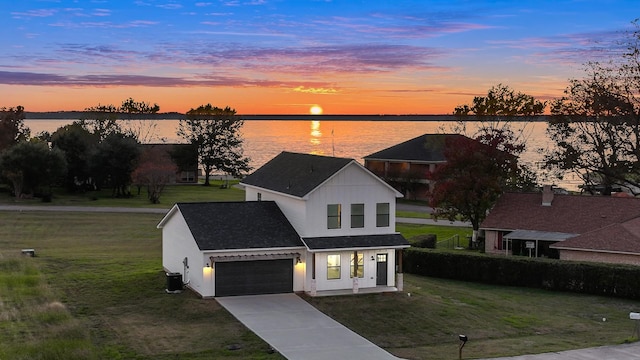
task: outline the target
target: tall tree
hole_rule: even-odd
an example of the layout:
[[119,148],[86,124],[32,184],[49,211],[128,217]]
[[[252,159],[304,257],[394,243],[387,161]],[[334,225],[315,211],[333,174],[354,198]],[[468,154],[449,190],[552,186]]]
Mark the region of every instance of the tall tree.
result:
[[107,185],[112,187],[114,197],[125,197],[130,195],[128,188],[131,183],[131,175],[136,167],[139,154],[139,144],[133,136],[120,133],[111,133],[102,141],[98,145],[91,159],[92,174],[96,177],[96,183],[98,186]]
[[143,115],[152,115],[157,113],[160,109],[158,104],[151,105],[149,102],[137,101],[132,98],[124,100],[118,110],[124,119],[124,131],[132,135],[141,143],[148,143],[158,138],[157,131],[157,121],[152,119],[145,119]]
[[189,142],[198,146],[198,152],[200,163],[204,168],[205,178],[204,186],[210,186],[210,174],[215,170],[237,177],[251,169],[249,165],[250,158],[243,156],[243,141],[240,130],[245,122],[235,116],[236,111],[230,107],[220,108],[207,104],[194,109],[190,109],[186,114],[187,118],[180,120],[177,134]]
[[18,106],[15,108],[6,108],[4,107],[0,108],[0,152],[19,142],[29,139],[30,135],[29,129],[24,123],[25,115],[23,106]]
[[[477,139],[486,144],[491,145],[515,155],[519,155],[525,150],[527,138],[529,134],[529,125],[531,119],[544,113],[546,102],[539,101],[530,95],[515,91],[506,85],[499,84],[489,89],[486,96],[475,96],[471,105],[466,104],[457,106],[454,110],[454,115],[460,120],[454,125],[453,132],[464,134]],[[470,120],[476,121],[477,127],[473,133],[468,133],[467,124]]]
[[73,123],[59,128],[51,135],[51,142],[52,148],[61,150],[64,154],[68,167],[67,174],[65,178],[65,185],[69,191],[84,190],[90,183],[92,177],[90,171],[90,160],[92,155],[98,144],[98,137],[87,130],[77,123]]
[[635,30],[626,33],[624,45],[627,49],[622,56],[604,63],[592,62],[585,64],[585,76],[581,79],[571,79],[563,97],[554,101],[551,107],[552,116],[548,124],[547,133],[556,146],[545,155],[546,166],[557,170],[560,177],[569,170],[581,177],[587,189],[598,186],[603,194],[610,195],[614,185],[627,185],[630,190],[640,191],[640,99],[636,96],[640,90],[640,28],[637,21],[633,23]]
[[85,111],[86,117],[78,120],[77,123],[88,131],[96,135],[101,141],[109,135],[113,133],[122,133],[122,130],[117,121],[118,117],[118,108],[110,104],[108,105],[104,105],[98,104],[97,106],[86,108]]
[[469,136],[450,136],[446,138],[444,151],[446,163],[438,167],[430,176],[434,183],[430,193],[430,203],[435,210],[434,215],[453,219],[459,216],[473,224],[473,243],[476,243],[479,226],[488,211],[504,191],[513,190],[521,191],[534,189],[536,185],[535,175],[526,164],[519,163],[519,155],[525,151],[528,134],[527,126],[532,118],[542,114],[547,104],[529,95],[515,91],[507,86],[500,84],[489,89],[487,95],[474,97],[472,105],[458,105],[453,111],[459,120],[450,130],[455,133],[468,134],[467,122],[473,120],[477,126]]
[[484,144],[480,141],[459,135],[445,135],[444,153],[447,163],[438,166],[434,172],[430,174],[430,180],[435,181],[430,193],[430,204],[434,209],[434,216],[453,220],[459,217],[472,224],[473,232],[473,242],[475,245],[480,224],[484,219],[488,210],[493,206],[501,194],[507,190],[530,190],[536,186],[535,181],[529,172],[519,167],[517,157],[495,146]]
[[66,170],[66,163],[63,153],[56,149],[50,149],[46,143],[38,141],[23,141],[4,151],[0,156],[0,167],[2,175],[7,179],[13,188],[14,194],[17,200],[25,195],[32,195],[38,191],[50,194],[50,188],[42,188],[51,185],[58,179],[63,176]]

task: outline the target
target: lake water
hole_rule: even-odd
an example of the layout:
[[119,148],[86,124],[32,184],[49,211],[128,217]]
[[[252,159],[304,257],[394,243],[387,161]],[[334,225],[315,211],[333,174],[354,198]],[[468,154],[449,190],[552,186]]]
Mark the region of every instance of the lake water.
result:
[[[248,120],[242,128],[245,155],[251,158],[251,166],[255,169],[259,167],[282,151],[287,151],[352,158],[364,164],[363,157],[378,151],[426,133],[438,133],[443,126],[446,127],[452,123],[432,121],[344,121]],[[547,148],[550,143],[545,133],[547,123],[537,122],[527,126],[527,150],[521,157],[523,161],[535,167],[544,157],[536,150]],[[184,142],[177,135],[178,120],[157,120],[157,136],[153,142],[159,142],[161,138],[169,142]],[[25,124],[30,128],[33,136],[43,131],[53,132],[61,126],[71,123],[74,120],[25,120]],[[562,181],[556,180],[555,185],[575,191],[580,183],[574,176],[568,176]],[[469,122],[468,127],[473,128],[475,123]]]

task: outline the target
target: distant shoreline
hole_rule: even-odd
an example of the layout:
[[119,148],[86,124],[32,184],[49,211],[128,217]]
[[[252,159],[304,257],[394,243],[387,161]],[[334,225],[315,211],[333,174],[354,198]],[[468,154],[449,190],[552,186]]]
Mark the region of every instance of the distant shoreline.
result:
[[[271,120],[290,121],[396,121],[428,121],[439,122],[456,121],[460,119],[453,115],[404,114],[397,114],[393,115],[389,114],[370,115],[360,114],[325,114],[321,115],[301,114],[238,114],[237,116],[241,119],[249,121],[267,121]],[[57,120],[92,119],[92,113],[75,111],[63,111],[59,112],[25,112],[25,120]],[[167,113],[136,115],[121,114],[118,118],[124,119],[176,120],[185,119],[185,114],[175,112]],[[542,122],[547,121],[547,116],[537,116],[533,118],[527,118],[527,121],[538,121]],[[473,121],[477,120],[475,116],[469,116],[464,118],[467,121]]]

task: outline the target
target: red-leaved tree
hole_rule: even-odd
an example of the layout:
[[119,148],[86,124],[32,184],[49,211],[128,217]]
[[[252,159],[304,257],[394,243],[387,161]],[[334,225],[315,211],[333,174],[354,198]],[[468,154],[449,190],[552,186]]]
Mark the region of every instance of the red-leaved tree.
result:
[[510,189],[519,189],[533,187],[535,183],[530,174],[518,165],[518,158],[506,151],[502,150],[506,144],[502,141],[496,140],[489,145],[462,135],[450,135],[445,138],[444,154],[446,159],[446,163],[437,167],[435,171],[430,174],[430,180],[435,182],[430,193],[430,204],[434,209],[434,216],[446,218],[452,220],[459,218],[464,221],[469,221],[473,228],[473,242],[477,242],[477,234],[480,224],[486,216],[487,211],[493,206],[503,191]]
[[147,186],[147,194],[150,201],[155,204],[159,203],[161,194],[167,184],[171,182],[175,177],[178,169],[165,149],[159,146],[155,146],[144,150],[141,155],[138,166],[132,174],[133,183],[139,187],[143,186]]

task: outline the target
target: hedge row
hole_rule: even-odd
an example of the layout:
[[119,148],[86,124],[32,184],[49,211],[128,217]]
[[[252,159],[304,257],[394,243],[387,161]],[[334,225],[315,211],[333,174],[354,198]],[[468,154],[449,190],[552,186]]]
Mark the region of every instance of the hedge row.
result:
[[403,251],[403,270],[408,273],[420,275],[507,286],[517,286],[609,296],[640,300],[640,266],[633,266],[537,259],[515,256],[491,256],[480,254],[435,252],[423,249],[410,248]]

